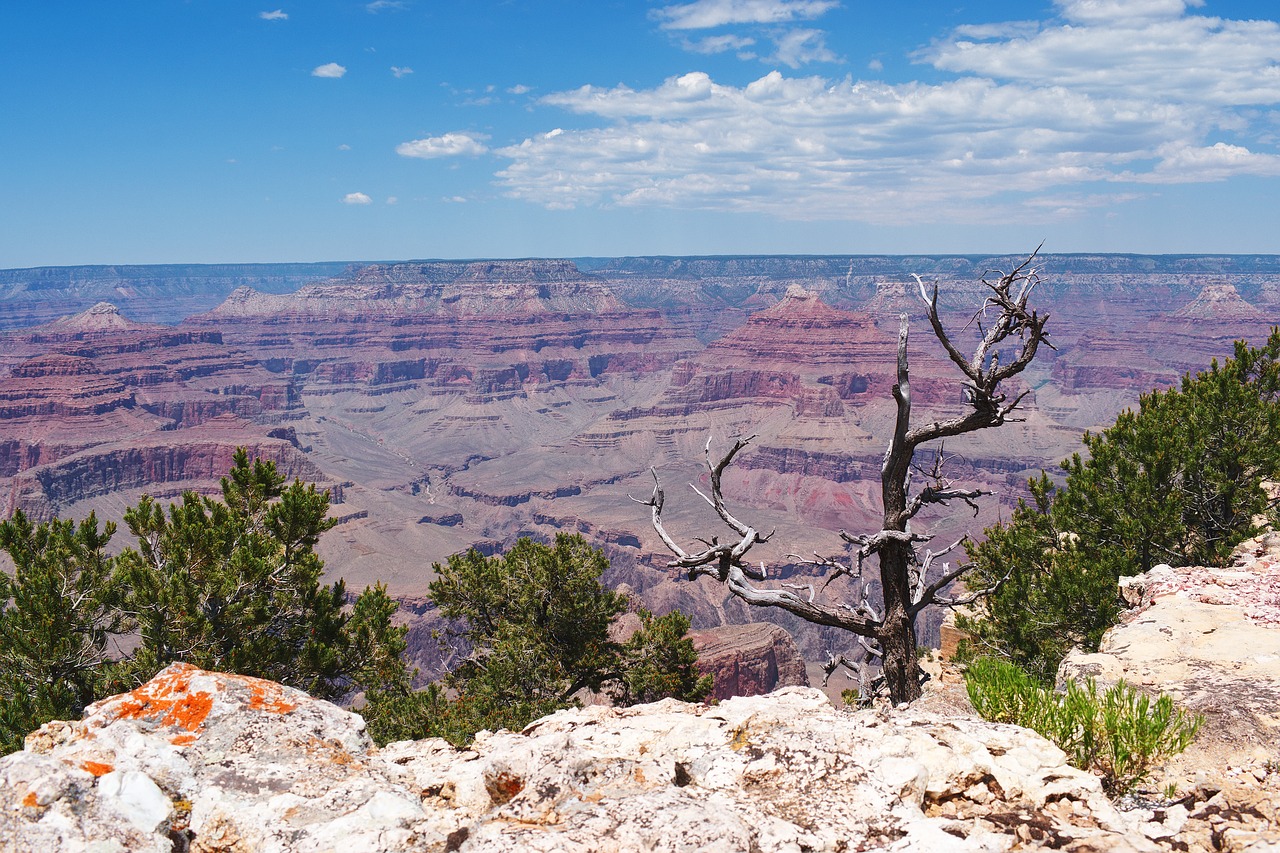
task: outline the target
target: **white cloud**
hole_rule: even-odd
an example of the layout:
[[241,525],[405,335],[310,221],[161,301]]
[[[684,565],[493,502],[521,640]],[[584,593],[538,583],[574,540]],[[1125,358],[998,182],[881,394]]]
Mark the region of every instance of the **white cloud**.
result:
[[338,146],[338,151],[351,151],[351,146],[347,144],[343,143]]
[[488,137],[483,135],[455,132],[436,137],[432,137],[401,143],[395,149],[400,156],[427,159],[456,156],[474,156],[486,153],[488,149],[484,142]]
[[508,88],[506,91],[510,94],[517,95],[521,95],[529,93],[532,89],[531,87],[523,84],[518,84]]
[[398,79],[414,73],[413,69],[410,67],[406,67],[392,66],[390,70],[393,75]]
[[973,218],[972,202],[1006,191],[1034,191],[1053,184],[1106,180],[1115,142],[1101,117],[1080,123],[1087,102],[1064,91],[1041,93],[974,79],[936,86],[852,82],[833,84],[820,78],[787,78],[774,72],[742,88],[719,85],[700,72],[671,79],[653,91],[584,88],[545,99],[547,103],[613,120],[606,127],[537,136],[497,152],[513,162],[498,175],[509,194],[559,209],[583,205],[666,206],[701,209],[762,211],[794,219],[851,218],[867,221],[924,221],[940,215]]
[[1060,85],[1102,96],[1130,93],[1135,99],[1163,103],[1199,103],[1218,106],[1280,103],[1280,24],[1272,20],[1239,21],[1177,13],[1186,4],[1180,0],[1073,0],[1061,4],[1069,24],[1050,23],[1034,28],[986,35],[975,33],[974,28],[958,29],[956,38],[936,44],[919,56],[945,71],[1041,85]]
[[398,197],[394,196],[388,196],[385,202],[388,205],[394,205],[398,204]]
[[408,3],[403,0],[374,0],[371,2],[367,3],[365,7],[368,12],[377,14],[376,13],[384,11],[396,11],[408,9]]
[[1245,147],[1219,142],[1211,146],[1195,147],[1178,144],[1163,146],[1157,153],[1160,159],[1150,173],[1129,175],[1129,179],[1139,183],[1194,183],[1223,180],[1240,175],[1267,177],[1280,176],[1280,156],[1253,152]]
[[652,13],[664,29],[679,30],[712,28],[734,24],[777,24],[817,18],[839,5],[838,0],[696,0],[694,2],[663,7]]
[[780,34],[775,38],[776,50],[769,61],[786,65],[794,69],[811,62],[832,62],[837,61],[836,55],[826,48],[825,35],[821,30],[807,29],[795,29]]
[[1280,24],[1198,17],[1159,0],[1138,0],[1130,17],[1119,18],[1118,5],[1080,2],[1061,6],[1074,15],[1114,13],[1105,23],[1018,22],[962,29],[921,56],[956,76],[936,83],[887,83],[767,74],[746,86],[722,85],[704,72],[691,72],[644,90],[587,86],[547,96],[540,102],[595,119],[598,126],[540,133],[496,152],[510,162],[497,176],[507,195],[557,209],[579,206],[650,206],[765,213],[789,219],[845,219],[876,223],[1054,221],[1143,197],[1152,184],[1218,181],[1238,175],[1280,177],[1275,127],[1280,95]]
[[460,196],[451,196],[449,197],[443,197],[442,200],[447,203],[455,203],[460,204],[469,202],[467,198]]
[[342,200],[343,204],[354,205],[368,205],[372,203],[371,197],[362,192],[353,192],[345,195]]
[[1072,21],[1087,24],[1105,24],[1119,22],[1144,22],[1182,17],[1188,7],[1203,7],[1203,0],[1056,0],[1064,17]]
[[331,62],[326,64],[318,66],[311,71],[311,76],[322,78],[330,78],[334,79],[343,77],[347,71],[345,67],[335,62]]
[[289,16],[282,10],[278,9],[273,11],[263,11],[259,13],[259,18],[263,20],[272,21],[278,21],[287,20]]
[[755,44],[756,39],[749,37],[726,34],[725,35],[711,36],[696,40],[686,40],[681,43],[684,49],[697,53],[706,54],[716,54],[732,50],[741,51]]
[[[770,73],[746,85],[727,85],[698,70],[647,88],[587,86],[546,96],[539,102],[582,116],[575,129],[556,128],[494,151],[509,161],[496,177],[505,194],[551,208],[624,206],[759,212],[795,220],[831,219],[891,224],[949,222],[1048,222],[1088,215],[1147,196],[1158,185],[1223,180],[1239,176],[1280,177],[1280,24],[1272,20],[1237,21],[1197,14],[1189,0],[1057,0],[1058,18],[961,26],[915,57],[943,72],[936,82],[891,83]],[[668,22],[725,21],[750,3],[708,2],[665,7]],[[783,27],[768,33],[780,45],[775,61],[805,62],[823,43]]]

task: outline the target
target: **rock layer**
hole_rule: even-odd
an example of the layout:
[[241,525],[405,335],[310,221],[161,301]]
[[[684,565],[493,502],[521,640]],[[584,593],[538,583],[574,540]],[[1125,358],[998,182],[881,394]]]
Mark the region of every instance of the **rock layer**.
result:
[[762,695],[787,686],[808,686],[809,682],[804,660],[790,635],[780,627],[766,623],[753,623],[745,625],[728,625],[702,631],[691,632],[689,636],[698,652],[698,668],[714,677],[712,697],[721,700],[737,696]]

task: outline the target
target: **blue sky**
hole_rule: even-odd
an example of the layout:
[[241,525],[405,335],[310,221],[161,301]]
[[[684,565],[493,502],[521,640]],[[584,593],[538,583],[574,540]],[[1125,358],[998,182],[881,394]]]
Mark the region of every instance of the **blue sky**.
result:
[[696,0],[692,2],[479,0],[127,0],[9,0],[0,10],[0,267],[69,264],[672,254],[1020,252],[1044,241],[1053,252],[1280,252],[1280,6],[1269,0],[1055,0],[1051,2],[926,2],[922,0]]

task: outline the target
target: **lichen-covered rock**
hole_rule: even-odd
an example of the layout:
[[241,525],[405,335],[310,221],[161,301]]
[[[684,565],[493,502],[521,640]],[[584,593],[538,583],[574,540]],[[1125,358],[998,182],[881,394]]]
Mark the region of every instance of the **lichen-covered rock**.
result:
[[186,664],[173,664],[140,688],[91,705],[82,722],[51,722],[27,737],[25,751],[0,760],[0,849],[79,851],[267,851],[344,849],[348,851],[410,849],[444,837],[430,834],[416,795],[393,780],[380,760],[359,716],[270,681],[203,671]]
[[668,701],[624,710],[600,706],[554,713],[519,732],[482,733],[468,751],[435,739],[373,748],[360,717],[271,682],[173,665],[142,688],[92,705],[82,722],[48,724],[29,737],[24,752],[0,759],[0,850],[169,851],[641,850],[848,850],[993,851],[1047,847],[1074,850],[1155,850],[1103,796],[1096,779],[1066,766],[1061,751],[1027,730],[917,712],[889,715],[836,710],[819,691],[800,687],[708,706]]

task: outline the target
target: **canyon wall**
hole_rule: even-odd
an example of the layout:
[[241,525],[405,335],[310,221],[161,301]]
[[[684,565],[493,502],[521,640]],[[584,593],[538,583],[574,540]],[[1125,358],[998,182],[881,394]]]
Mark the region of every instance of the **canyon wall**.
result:
[[[114,519],[145,490],[169,499],[187,488],[213,492],[235,446],[243,446],[332,491],[342,523],[320,543],[330,571],[356,589],[381,579],[410,607],[425,596],[432,563],[473,544],[491,553],[521,536],[581,531],[609,552],[611,584],[625,583],[655,611],[682,607],[700,628],[764,618],[791,629],[805,658],[816,661],[848,639],[740,604],[708,579],[691,584],[670,569],[643,507],[656,468],[668,490],[668,527],[682,542],[722,534],[710,509],[685,483],[705,489],[704,447],[724,448],[735,435],[755,437],[725,478],[726,497],[757,528],[778,531],[759,555],[786,582],[823,583],[804,558],[844,551],[837,531],[866,532],[878,527],[878,471],[894,414],[889,396],[900,313],[911,316],[910,357],[918,418],[955,414],[966,405],[953,368],[929,333],[914,272],[938,284],[944,321],[964,341],[980,329],[984,271],[1012,267],[1017,257],[942,256],[905,258],[655,258],[401,263],[265,270],[177,271],[0,273],[0,304],[15,306],[42,293],[40,317],[9,312],[10,323],[48,319],[0,332],[0,507],[40,517],[98,515]],[[916,530],[949,541],[1009,515],[1030,476],[1078,449],[1081,431],[1105,426],[1141,393],[1230,354],[1235,338],[1261,339],[1280,313],[1280,259],[1269,257],[1045,256],[1037,297],[1055,343],[1010,392],[1028,391],[1018,422],[925,451],[922,464],[941,451],[955,480],[992,492],[975,518],[966,506],[917,518]],[[204,310],[173,326],[155,325],[160,307],[136,313],[147,299],[181,307],[187,297],[205,299]],[[113,300],[53,321],[50,310],[92,292]],[[841,578],[826,593],[848,594]]]

